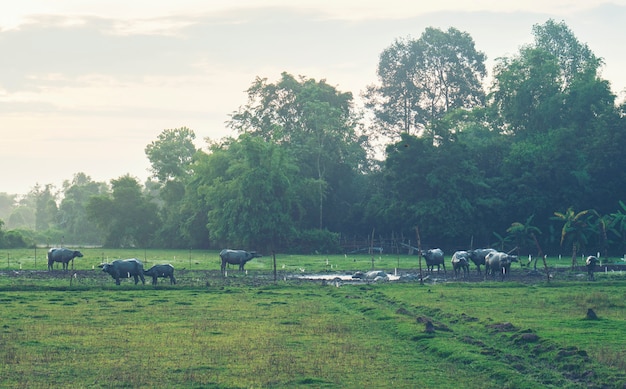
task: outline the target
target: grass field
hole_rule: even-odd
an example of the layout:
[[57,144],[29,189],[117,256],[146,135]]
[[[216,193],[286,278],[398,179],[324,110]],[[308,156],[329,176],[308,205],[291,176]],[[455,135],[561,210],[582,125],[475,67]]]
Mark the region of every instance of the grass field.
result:
[[[227,278],[220,277],[217,252],[175,251],[105,251],[101,249],[81,249],[86,256],[75,261],[75,272],[45,271],[44,250],[37,253],[37,266],[33,250],[7,252],[6,270],[0,265],[0,387],[22,388],[133,387],[226,388],[276,387],[355,388],[394,387],[427,388],[623,388],[626,382],[626,275],[598,273],[595,283],[574,274],[548,283],[541,277],[525,282],[406,282],[334,285],[279,276],[301,272],[369,270],[372,256],[276,256],[279,282],[273,282],[271,257],[256,259],[247,264],[248,275],[231,270]],[[176,266],[178,285],[135,285],[127,279],[119,286],[96,266],[103,261],[134,256],[150,264],[168,262]],[[374,266],[392,272],[395,268],[410,269],[419,266],[415,257],[375,256]],[[589,307],[600,317],[597,321],[585,319]]]

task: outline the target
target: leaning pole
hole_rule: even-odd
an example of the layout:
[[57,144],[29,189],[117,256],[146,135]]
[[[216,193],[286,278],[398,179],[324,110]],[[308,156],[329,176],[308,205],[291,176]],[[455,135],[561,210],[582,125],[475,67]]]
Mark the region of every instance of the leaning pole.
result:
[[421,261],[422,254],[421,245],[421,241],[418,227],[417,225],[415,226],[417,241],[418,252],[419,264],[419,271],[420,285],[423,285],[423,279]]

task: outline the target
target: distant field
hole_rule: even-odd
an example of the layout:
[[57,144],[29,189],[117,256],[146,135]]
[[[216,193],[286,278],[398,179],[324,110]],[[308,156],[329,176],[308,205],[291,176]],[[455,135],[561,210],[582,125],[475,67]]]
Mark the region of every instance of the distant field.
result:
[[[597,282],[587,282],[584,274],[567,271],[557,274],[549,284],[545,278],[525,276],[529,269],[514,268],[515,280],[486,282],[476,276],[469,282],[434,276],[421,285],[418,281],[369,284],[339,284],[305,281],[293,278],[297,273],[366,270],[372,267],[371,256],[277,256],[278,282],[273,281],[271,255],[249,262],[247,275],[231,269],[227,278],[220,276],[217,252],[83,249],[85,257],[75,260],[75,271],[45,271],[44,250],[38,250],[36,263],[33,250],[0,252],[0,387],[25,388],[125,387],[236,388],[263,387],[361,388],[365,387],[480,388],[622,388],[626,383],[626,272],[597,273]],[[133,256],[150,263],[170,262],[177,268],[178,285],[162,281],[156,287],[124,281],[120,287],[97,267],[100,262]],[[416,257],[382,256],[374,257],[374,267],[411,274],[418,265]],[[586,320],[589,307],[597,314],[599,320]]]

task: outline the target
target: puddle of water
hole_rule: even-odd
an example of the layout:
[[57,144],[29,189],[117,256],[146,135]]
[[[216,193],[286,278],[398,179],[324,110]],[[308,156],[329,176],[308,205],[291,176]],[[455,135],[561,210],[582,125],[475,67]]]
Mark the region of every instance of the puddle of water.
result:
[[[342,281],[362,282],[367,281],[375,281],[373,280],[369,280],[357,278],[353,278],[353,275],[349,274],[310,274],[306,275],[302,275],[295,277],[299,279],[312,280],[323,280],[332,281],[338,279]],[[391,274],[387,274],[388,281],[396,281],[400,279],[400,276],[395,275]]]

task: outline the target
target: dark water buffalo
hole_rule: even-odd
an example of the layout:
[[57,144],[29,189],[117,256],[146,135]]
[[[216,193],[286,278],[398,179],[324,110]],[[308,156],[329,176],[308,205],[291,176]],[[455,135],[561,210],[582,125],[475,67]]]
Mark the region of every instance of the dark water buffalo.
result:
[[501,252],[494,251],[487,254],[485,258],[485,278],[489,273],[495,280],[495,274],[499,272],[501,275],[501,280],[503,280],[510,271],[510,267],[512,262],[518,262],[517,256],[508,254]]
[[487,248],[483,249],[476,249],[468,251],[469,255],[471,261],[476,265],[478,274],[482,274],[481,273],[480,265],[485,265],[485,258],[487,254],[491,252],[495,252],[496,250],[490,248]]
[[446,273],[444,258],[444,254],[442,250],[438,248],[434,249],[430,249],[422,252],[422,256],[426,259],[427,268],[429,272],[434,272],[434,266],[437,266],[438,272],[440,271],[440,266],[443,266],[444,274]]
[[120,279],[134,277],[135,281],[135,285],[138,284],[139,277],[144,285],[145,284],[143,264],[138,259],[132,258],[133,259],[116,260],[110,263],[102,264],[98,266],[105,272],[110,274],[116,281],[116,285],[120,285]]
[[589,281],[590,280],[595,280],[594,271],[595,273],[595,267],[599,260],[596,256],[588,256],[586,260],[586,264],[588,276]]
[[144,271],[144,275],[152,277],[153,281],[152,282],[153,285],[157,285],[158,279],[156,278],[160,277],[164,278],[169,277],[170,281],[170,284],[176,284],[176,280],[174,276],[174,267],[170,264],[162,264],[160,265],[153,265],[149,270]]
[[244,272],[244,267],[247,262],[255,258],[261,257],[263,256],[254,252],[249,252],[242,250],[237,250],[223,249],[219,255],[221,259],[221,270],[222,274],[225,274],[226,268],[226,264],[239,265],[239,270]]
[[463,278],[467,278],[469,271],[469,267],[470,257],[468,251],[458,251],[453,254],[451,261],[453,269],[455,273],[455,278],[459,278],[458,277],[461,271],[463,272]]
[[53,270],[53,266],[54,262],[61,262],[63,270],[67,270],[69,261],[73,260],[76,257],[83,257],[83,255],[80,251],[76,251],[65,248],[51,248],[48,252],[47,256],[48,260],[48,270]]

